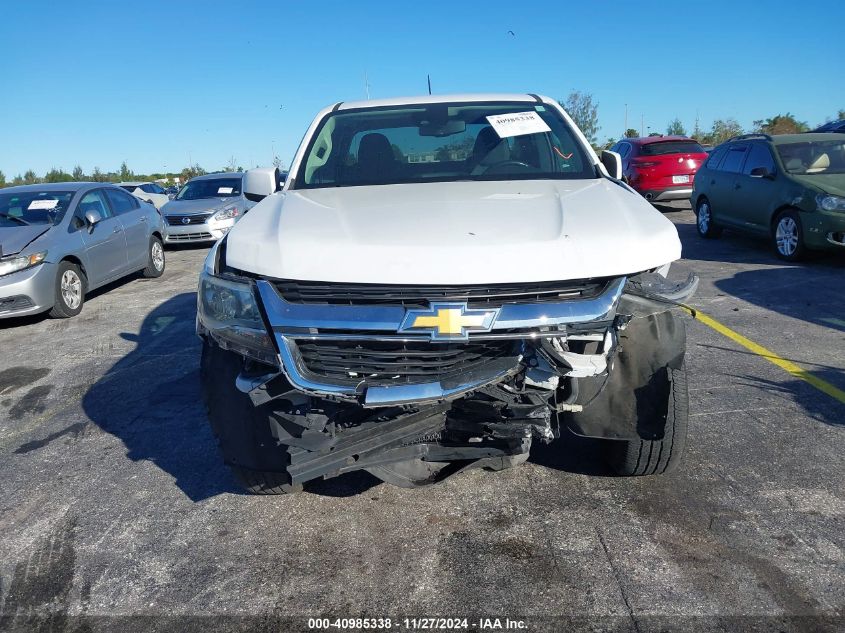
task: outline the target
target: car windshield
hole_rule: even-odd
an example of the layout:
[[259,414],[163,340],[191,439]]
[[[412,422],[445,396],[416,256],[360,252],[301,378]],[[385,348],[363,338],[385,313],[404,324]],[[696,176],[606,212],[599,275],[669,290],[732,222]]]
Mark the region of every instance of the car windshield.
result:
[[792,143],[777,144],[776,148],[785,169],[788,173],[805,175],[828,174],[845,174],[845,141],[837,139],[821,141],[808,141]]
[[0,190],[0,227],[7,227],[27,225],[42,225],[47,224],[56,225],[61,222],[75,192],[67,191],[47,191],[29,190],[25,192],[4,192]]
[[306,151],[293,184],[293,188],[309,188],[477,180],[554,179],[574,179],[597,178],[597,172],[571,128],[559,113],[550,106],[536,103],[491,102],[487,103],[443,103],[359,109],[332,113],[321,122]]
[[670,154],[701,154],[705,153],[704,148],[699,144],[693,141],[661,141],[642,145],[641,150],[641,155],[648,156],[652,156]]
[[241,178],[215,178],[189,181],[179,192],[176,198],[178,200],[194,200],[212,198],[218,198],[235,197],[241,195]]

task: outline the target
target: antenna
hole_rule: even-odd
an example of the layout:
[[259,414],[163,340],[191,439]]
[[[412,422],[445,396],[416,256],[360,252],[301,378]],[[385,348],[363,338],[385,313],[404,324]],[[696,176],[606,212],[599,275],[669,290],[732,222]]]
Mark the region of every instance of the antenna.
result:
[[366,98],[368,100],[370,100],[369,84],[368,79],[367,72],[365,69],[364,74],[364,82],[365,86]]
[[428,89],[428,94],[430,95],[432,94],[431,85],[430,75],[427,75]]

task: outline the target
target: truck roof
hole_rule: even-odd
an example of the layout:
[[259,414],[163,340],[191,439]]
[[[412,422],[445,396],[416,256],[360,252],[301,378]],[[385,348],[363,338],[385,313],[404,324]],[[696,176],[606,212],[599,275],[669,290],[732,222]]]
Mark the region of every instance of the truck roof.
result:
[[461,93],[463,94],[439,95],[425,95],[354,101],[339,103],[335,108],[339,110],[345,110],[391,106],[440,103],[451,102],[483,102],[496,101],[537,102],[538,98],[544,101],[551,101],[548,97],[536,96],[528,94],[494,93]]

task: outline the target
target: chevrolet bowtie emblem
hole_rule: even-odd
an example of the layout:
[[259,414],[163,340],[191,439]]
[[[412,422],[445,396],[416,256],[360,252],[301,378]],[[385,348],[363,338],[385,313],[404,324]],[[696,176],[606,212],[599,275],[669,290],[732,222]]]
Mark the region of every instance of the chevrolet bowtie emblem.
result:
[[433,303],[430,310],[408,310],[399,331],[425,331],[429,332],[433,340],[458,340],[467,339],[469,331],[489,331],[498,314],[498,309],[484,310],[472,310],[467,308],[466,304],[438,303]]

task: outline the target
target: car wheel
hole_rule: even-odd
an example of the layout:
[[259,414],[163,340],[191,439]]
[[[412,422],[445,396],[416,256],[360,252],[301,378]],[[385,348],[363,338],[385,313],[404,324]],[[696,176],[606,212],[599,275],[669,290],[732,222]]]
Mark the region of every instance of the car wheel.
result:
[[165,269],[165,256],[162,242],[157,236],[151,236],[150,240],[148,256],[148,265],[142,270],[142,275],[147,278],[156,278],[161,276]]
[[708,199],[701,197],[696,207],[696,225],[699,235],[706,239],[711,239],[720,237],[722,233],[722,228],[715,224],[712,217],[712,210]]
[[617,474],[624,476],[637,476],[661,474],[675,470],[681,461],[687,437],[689,410],[689,402],[686,369],[683,363],[680,368],[667,370],[671,385],[663,438],[659,440],[605,440],[607,462]]
[[235,381],[243,366],[243,359],[235,353],[224,350],[207,340],[203,345],[201,357],[201,376],[202,396],[212,430],[217,439],[224,463],[228,466],[241,486],[249,493],[265,495],[297,492],[302,489],[302,484],[292,484],[287,468],[290,463],[290,456],[285,446],[279,446],[271,431],[272,405],[254,406],[248,395],[235,388]]
[[78,266],[68,261],[62,261],[58,267],[56,278],[54,305],[48,315],[53,318],[67,318],[75,316],[81,312],[85,299],[86,279]]
[[799,261],[805,257],[806,251],[803,241],[803,231],[799,214],[794,210],[786,210],[777,216],[775,221],[772,235],[775,249],[780,258],[792,262]]

